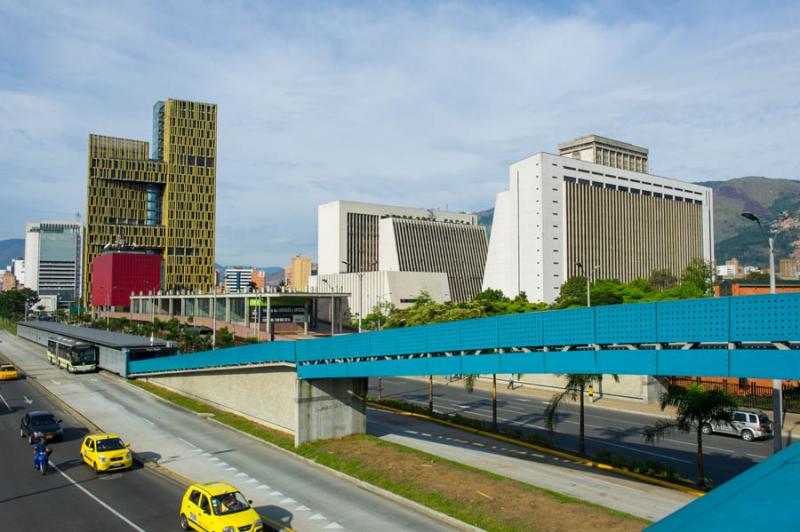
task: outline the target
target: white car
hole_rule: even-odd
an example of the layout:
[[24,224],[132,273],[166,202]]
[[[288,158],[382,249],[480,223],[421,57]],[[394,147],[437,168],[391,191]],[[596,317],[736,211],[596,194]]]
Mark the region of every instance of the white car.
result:
[[771,436],[773,431],[772,424],[766,415],[762,412],[749,410],[738,410],[734,412],[732,423],[718,422],[711,422],[703,423],[701,429],[704,434],[720,433],[738,436],[747,441]]

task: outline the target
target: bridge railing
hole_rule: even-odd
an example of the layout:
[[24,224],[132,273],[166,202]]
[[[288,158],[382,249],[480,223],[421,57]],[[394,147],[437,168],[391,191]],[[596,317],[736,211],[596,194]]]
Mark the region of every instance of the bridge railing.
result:
[[[534,372],[546,373],[597,372],[673,375],[686,373],[689,366],[696,375],[723,375],[732,374],[758,376],[755,370],[763,370],[762,362],[778,366],[786,362],[787,355],[765,349],[757,359],[748,350],[728,349],[728,344],[746,342],[800,342],[800,294],[776,294],[631,304],[514,314],[293,342],[276,342],[130,363],[130,373],[138,373],[266,362],[296,362],[301,377],[334,377],[356,371],[360,374],[426,374],[490,372]],[[686,349],[659,357],[638,348],[645,344],[705,344],[706,349]],[[536,352],[591,346],[592,351],[570,351],[569,356],[547,356]],[[498,352],[512,349],[535,351],[518,356]],[[607,346],[627,345],[639,347],[632,351],[616,350]],[[786,370],[794,374],[794,367]]]

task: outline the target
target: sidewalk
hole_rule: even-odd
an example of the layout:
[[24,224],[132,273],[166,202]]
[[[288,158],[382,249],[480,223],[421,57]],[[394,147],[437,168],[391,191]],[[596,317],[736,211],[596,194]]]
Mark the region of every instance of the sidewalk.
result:
[[[673,418],[676,412],[675,407],[668,407],[662,411],[659,404],[649,404],[606,397],[599,398],[592,402],[586,397],[585,402],[585,408],[589,410],[594,408],[666,418]],[[498,396],[514,397],[518,399],[522,397],[548,402],[557,391],[537,388],[524,385],[517,385],[512,389],[508,388],[506,380],[502,382],[498,381],[497,390]],[[785,413],[782,429],[785,445],[789,445],[800,438],[800,414],[790,413]],[[475,381],[475,388],[490,392],[492,387],[491,379],[485,378],[480,378]],[[463,380],[449,381],[443,377],[434,377],[434,383],[452,386],[463,386]],[[422,381],[427,384],[427,377],[407,377],[408,379]],[[578,401],[573,401],[568,397],[564,397],[563,402],[577,404]],[[772,420],[772,411],[765,412]]]

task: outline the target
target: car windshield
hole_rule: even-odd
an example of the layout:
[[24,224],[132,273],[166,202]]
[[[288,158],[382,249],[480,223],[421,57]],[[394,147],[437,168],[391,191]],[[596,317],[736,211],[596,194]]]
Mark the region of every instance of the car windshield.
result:
[[10,365],[0,365],[0,371],[13,371],[14,369],[14,367]]
[[211,498],[211,502],[215,515],[225,515],[249,509],[249,505],[240,492],[231,492]]
[[51,425],[56,424],[55,418],[51,415],[44,415],[40,416],[36,416],[31,418],[31,426],[38,426]]
[[120,438],[110,438],[106,439],[97,441],[97,451],[99,452],[119,450],[124,448],[125,446]]

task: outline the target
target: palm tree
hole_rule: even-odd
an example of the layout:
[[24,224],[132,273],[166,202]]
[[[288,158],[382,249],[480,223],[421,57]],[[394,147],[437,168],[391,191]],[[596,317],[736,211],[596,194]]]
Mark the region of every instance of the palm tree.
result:
[[677,410],[675,420],[660,420],[644,428],[643,433],[648,443],[653,443],[666,434],[675,430],[689,434],[694,429],[697,439],[696,461],[697,467],[697,482],[700,487],[705,487],[702,439],[703,433],[702,429],[704,424],[711,423],[731,423],[736,404],[732,396],[723,390],[707,390],[700,384],[692,383],[685,388],[670,386],[667,392],[661,395],[660,404],[662,412],[667,406],[674,406]]
[[[497,432],[497,387],[496,374],[492,374],[492,427],[493,431]],[[478,375],[466,375],[464,381],[466,390],[471,394],[474,390],[474,385]]]
[[[599,374],[569,374],[560,376],[566,377],[566,381],[564,389],[561,393],[554,395],[550,402],[546,407],[544,413],[545,422],[551,437],[555,430],[555,426],[557,422],[557,414],[558,408],[563,398],[569,395],[572,400],[579,400],[580,413],[579,416],[579,447],[578,451],[581,456],[585,454],[584,392],[591,386],[602,381],[603,376]],[[620,381],[618,375],[612,375],[616,382]]]

